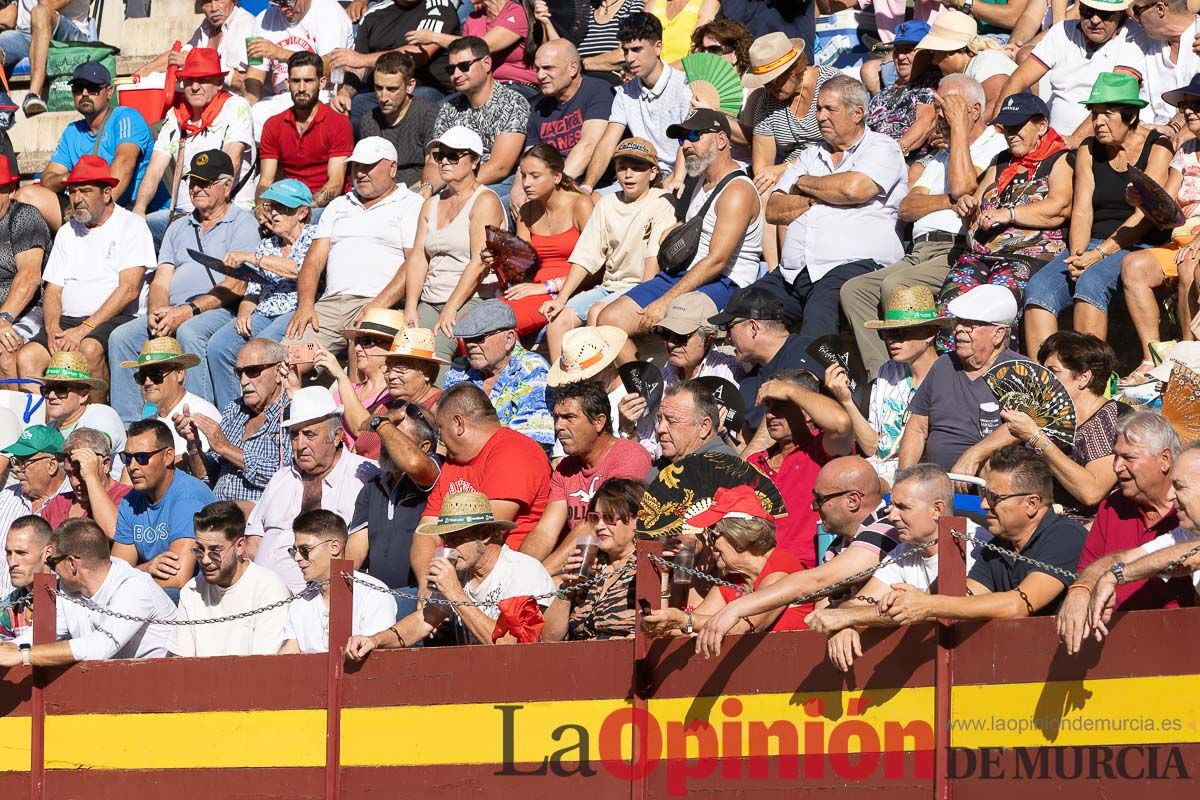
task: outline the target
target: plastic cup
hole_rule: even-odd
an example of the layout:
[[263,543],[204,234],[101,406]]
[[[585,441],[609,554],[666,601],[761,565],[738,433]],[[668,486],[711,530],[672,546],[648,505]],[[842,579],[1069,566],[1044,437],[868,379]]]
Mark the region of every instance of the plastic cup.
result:
[[[459,553],[456,549],[442,546],[435,549],[433,556],[434,559],[443,558],[449,561],[453,564],[461,557]],[[427,588],[432,591],[437,591],[437,586],[433,581],[427,579]]]
[[246,37],[245,41],[247,48],[247,62],[248,66],[260,66],[264,64],[264,59],[260,57],[254,58],[250,56],[248,51],[249,45],[256,37],[252,36],[250,37]]
[[593,571],[598,551],[599,539],[594,533],[585,533],[578,536],[575,541],[576,552],[581,560],[577,575],[582,578],[590,578]]

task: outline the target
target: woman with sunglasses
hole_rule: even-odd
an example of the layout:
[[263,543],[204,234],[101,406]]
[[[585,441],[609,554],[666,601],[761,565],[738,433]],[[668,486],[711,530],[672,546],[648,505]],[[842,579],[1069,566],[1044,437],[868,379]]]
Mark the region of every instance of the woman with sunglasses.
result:
[[[776,525],[774,517],[765,511],[753,488],[744,486],[717,489],[711,501],[698,503],[685,517],[685,528],[703,529],[703,535],[713,554],[719,576],[737,587],[716,585],[694,609],[664,608],[642,616],[642,626],[648,636],[657,637],[690,635],[728,604],[743,594],[770,586],[792,573],[803,571],[804,563],[794,554],[776,546]],[[804,619],[813,609],[813,603],[798,606],[781,606],[761,614],[742,618],[731,632],[742,633],[807,630]]]
[[[527,201],[521,208],[516,221],[516,235],[530,243],[538,258],[538,269],[531,282],[512,285],[504,291],[503,300],[513,308],[517,321],[517,334],[522,337],[539,332],[548,322],[541,309],[546,302],[555,298],[562,289],[571,267],[569,260],[593,212],[594,202],[593,197],[582,192],[574,180],[564,173],[564,159],[555,147],[545,144],[538,144],[527,150],[520,163],[520,174]],[[483,264],[490,268],[494,263],[493,253],[485,247],[481,254]]]
[[313,363],[315,368],[322,371],[337,382],[333,390],[335,403],[343,407],[342,420],[343,438],[349,450],[369,458],[378,458],[378,439],[373,440],[377,451],[373,456],[358,450],[357,441],[364,424],[375,410],[382,408],[385,412],[391,397],[388,390],[388,380],[384,370],[385,362],[394,334],[349,328],[342,332],[352,350],[359,380],[355,381],[332,353],[318,344]]
[[646,485],[636,480],[613,478],[601,484],[588,504],[588,514],[572,534],[580,535],[589,526],[599,541],[597,562],[592,575],[600,580],[584,589],[571,588],[581,580],[578,576],[583,559],[577,549],[568,557],[560,579],[561,588],[569,595],[564,599],[555,599],[544,615],[543,641],[606,639],[632,636],[636,619],[635,595],[635,523]]
[[217,407],[221,408],[240,397],[241,389],[233,369],[242,346],[251,338],[282,339],[297,306],[296,280],[317,227],[309,222],[314,200],[307,186],[294,178],[275,182],[260,196],[259,201],[265,212],[269,236],[261,240],[255,252],[229,251],[224,258],[226,265],[236,268],[253,264],[253,270],[263,276],[262,281],[249,281],[235,318],[216,331],[210,339],[208,354],[210,373]]

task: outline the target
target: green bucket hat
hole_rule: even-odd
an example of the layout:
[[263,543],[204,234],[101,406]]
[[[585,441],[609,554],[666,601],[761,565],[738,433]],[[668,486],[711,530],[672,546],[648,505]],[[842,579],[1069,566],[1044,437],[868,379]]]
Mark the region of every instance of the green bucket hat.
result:
[[58,455],[63,452],[64,439],[61,433],[57,430],[44,425],[32,425],[22,431],[16,442],[2,449],[0,453],[13,456],[24,457],[42,453],[46,453]]
[[1139,108],[1145,107],[1149,103],[1139,96],[1139,81],[1130,74],[1111,72],[1105,72],[1098,76],[1092,88],[1089,98],[1080,104],[1087,106],[1102,104],[1123,105]]

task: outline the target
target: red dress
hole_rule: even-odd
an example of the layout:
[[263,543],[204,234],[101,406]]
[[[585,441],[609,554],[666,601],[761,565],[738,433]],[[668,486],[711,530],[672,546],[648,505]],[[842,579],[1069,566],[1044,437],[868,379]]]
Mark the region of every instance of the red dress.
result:
[[[771,574],[779,572],[790,574],[805,569],[803,561],[796,555],[777,546],[771,553],[752,588],[758,590],[764,579]],[[799,606],[789,605],[770,628],[772,632],[804,630],[808,629],[804,621],[808,614],[813,611],[813,603],[809,603]],[[742,594],[730,588],[717,586],[727,603],[737,599]]]
[[[558,234],[550,235],[541,235],[531,232],[530,244],[539,257],[539,268],[534,277],[534,283],[542,283],[549,280],[565,278],[570,269],[569,259],[580,236],[580,231],[572,227]],[[514,310],[517,321],[517,334],[522,337],[537,332],[549,322],[539,311],[540,307],[550,299],[550,294],[543,293],[512,301],[505,300]]]

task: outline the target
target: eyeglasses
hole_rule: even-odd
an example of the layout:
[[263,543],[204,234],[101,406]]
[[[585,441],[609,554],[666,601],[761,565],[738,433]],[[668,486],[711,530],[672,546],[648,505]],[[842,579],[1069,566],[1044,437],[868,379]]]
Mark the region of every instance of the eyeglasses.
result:
[[475,344],[482,344],[485,340],[494,335],[503,332],[498,330],[471,337],[460,337],[460,338],[464,345]]
[[462,160],[465,156],[469,155],[471,151],[460,151],[441,149],[431,151],[431,156],[435,163],[445,163],[456,164]]
[[57,460],[58,456],[52,455],[38,455],[36,456],[10,456],[10,463],[13,470],[17,472],[23,472],[27,470],[30,465],[40,461],[53,459]]
[[294,559],[298,553],[304,561],[308,561],[312,552],[323,545],[338,540],[325,540],[316,544],[310,545],[304,545],[292,546],[287,549],[288,555]]
[[694,143],[699,141],[702,136],[709,132],[707,131],[699,131],[689,130],[681,136],[676,137],[677,142],[681,145],[686,142]]
[[957,319],[955,322],[956,329],[960,327],[968,331],[973,331],[981,327],[995,327],[994,323],[973,320]]
[[1140,16],[1146,11],[1158,5],[1157,1],[1139,6],[1130,6],[1129,10],[1134,18],[1140,20]]
[[188,179],[189,181],[189,189],[194,191],[205,190],[227,179],[221,179],[210,181],[194,177],[192,177]]
[[47,397],[51,395],[60,395],[58,396],[68,395],[74,391],[84,391],[85,389],[75,384],[45,384],[41,387],[40,392],[43,397]]
[[269,0],[270,4],[278,6],[282,8],[291,8],[295,6],[296,0]]
[[486,55],[468,60],[454,63],[448,63],[448,72],[452,75],[456,72],[461,72],[465,73],[469,71],[473,65],[490,56]]
[[850,489],[827,494],[821,494],[813,491],[813,499],[810,508],[813,512],[819,512],[821,507],[826,503],[836,498],[851,494],[857,493],[862,494],[858,490]]
[[136,370],[134,374],[135,380],[140,384],[145,383],[148,378],[151,382],[156,385],[162,384],[168,374],[177,370],[173,367],[160,367],[156,368],[144,368]]
[[151,451],[133,453],[127,452],[120,453],[120,457],[123,463],[127,466],[134,462],[141,466],[146,466],[152,457],[169,448],[165,447],[161,447]]
[[712,54],[720,56],[732,53],[734,49],[733,46],[721,44],[717,44],[715,45],[702,46],[697,49],[697,52],[700,52]]
[[45,562],[48,568],[53,571],[63,561],[71,557],[72,554],[60,554],[62,555],[48,556],[45,558]]
[[1023,492],[1003,494],[998,494],[986,489],[981,492],[981,498],[986,501],[989,507],[994,509],[997,505],[1005,500],[1016,497],[1029,496],[1037,493],[1027,492]]
[[615,517],[611,517],[594,512],[587,512],[584,518],[586,522],[594,527],[602,521],[606,527],[611,527],[619,523],[627,521],[623,518]]
[[256,379],[266,370],[277,366],[283,362],[272,362],[265,364],[257,364],[240,367],[235,366],[234,370],[235,376],[239,378],[243,376],[253,379]]
[[70,84],[71,92],[77,95],[86,93],[92,95],[97,95],[103,92],[107,85],[94,83],[85,81],[77,81]]
[[225,552],[232,546],[228,544],[222,547],[217,547],[205,548],[198,545],[190,549],[193,556],[198,562],[203,561],[206,557],[215,562],[219,562],[223,557]]

